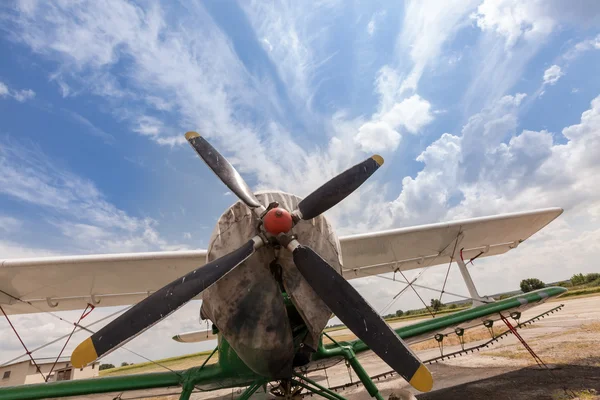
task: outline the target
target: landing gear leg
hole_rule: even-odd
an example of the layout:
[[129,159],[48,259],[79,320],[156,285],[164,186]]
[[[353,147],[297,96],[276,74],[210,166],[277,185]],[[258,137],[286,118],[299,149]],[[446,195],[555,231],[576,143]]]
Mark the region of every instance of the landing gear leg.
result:
[[349,363],[352,367],[364,386],[372,397],[378,400],[384,400],[379,392],[377,387],[372,380],[368,374],[364,369],[360,363],[356,355],[352,349],[348,349],[348,356],[346,357]]
[[298,379],[291,379],[295,384],[301,387],[314,394],[316,394],[329,400],[346,400],[344,397],[329,389],[322,386],[308,378],[297,373],[294,373],[294,376]]
[[260,380],[261,381],[256,381],[245,390],[241,395],[238,400],[248,400],[258,389],[264,385],[264,381]]

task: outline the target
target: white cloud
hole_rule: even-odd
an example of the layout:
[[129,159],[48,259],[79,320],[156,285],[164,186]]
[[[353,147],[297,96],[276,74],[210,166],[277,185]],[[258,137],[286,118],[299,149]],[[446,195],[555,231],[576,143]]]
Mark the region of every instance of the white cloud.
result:
[[[510,91],[522,76],[525,68],[533,58],[547,43],[552,34],[562,29],[579,28],[586,26],[597,25],[600,20],[600,2],[587,2],[571,3],[558,0],[535,0],[524,2],[516,0],[484,0],[472,15],[477,25],[484,33],[479,39],[474,59],[480,60],[472,67],[475,75],[466,92],[465,99],[465,108],[468,115],[478,111],[481,106],[488,107]],[[536,99],[543,89],[540,89],[531,99]]]
[[362,125],[354,139],[356,143],[360,145],[361,149],[366,152],[387,152],[394,151],[398,146],[402,136],[386,122],[382,121],[378,121],[376,122],[369,122]]
[[438,60],[443,46],[463,27],[467,26],[468,16],[478,4],[479,0],[459,0],[442,2],[434,1],[409,1],[405,7],[401,33],[398,40],[397,59],[398,64],[405,64],[404,54],[408,54],[413,64],[411,69],[405,76],[398,90],[400,94],[405,91],[412,93],[417,90],[418,83],[426,68]]
[[27,90],[22,90],[16,91],[13,93],[13,97],[18,101],[20,102],[24,102],[31,99],[35,97],[35,93],[34,91],[30,89],[25,89]]
[[374,19],[371,19],[368,24],[367,27],[367,31],[371,37],[374,34],[375,30],[375,23]]
[[12,97],[17,101],[22,103],[35,97],[35,93],[32,89],[12,90],[8,87],[5,83],[1,82],[0,81],[0,97]]
[[[565,140],[555,141],[554,135],[546,131],[517,130],[517,116],[524,96],[506,96],[491,107],[471,117],[459,135],[444,134],[419,155],[417,160],[424,163],[424,168],[413,177],[404,177],[401,194],[391,203],[384,202],[375,206],[381,211],[371,223],[371,228],[396,227],[555,206],[563,207],[566,211],[560,218],[518,249],[506,255],[479,261],[471,273],[481,292],[490,294],[516,287],[518,280],[534,276],[548,282],[564,279],[577,272],[594,272],[600,252],[598,223],[600,219],[600,197],[595,182],[600,171],[600,162],[596,156],[600,151],[600,95],[592,101],[590,109],[582,113],[580,123],[566,127],[562,131]],[[378,310],[386,305],[394,291],[399,291],[398,285],[374,277],[355,283]],[[445,276],[445,268],[433,268],[418,282],[439,288]],[[448,291],[466,293],[460,277],[450,275]],[[419,305],[417,298],[409,294],[395,307],[405,309]],[[420,290],[425,297],[433,293]],[[377,292],[370,289],[377,284]]]
[[543,83],[546,84],[553,85],[564,75],[561,69],[558,65],[552,65],[552,66],[545,70],[543,77]]
[[563,57],[566,61],[571,61],[575,59],[581,55],[581,54],[591,50],[600,50],[600,34],[599,34],[593,38],[586,39],[577,43],[564,54]]
[[[106,200],[104,196],[92,182],[56,165],[33,143],[29,143],[25,146],[5,137],[0,143],[0,166],[3,172],[0,176],[0,194],[49,211],[46,222],[60,231],[66,248],[74,252],[121,252],[179,248],[179,246],[171,245],[161,238],[156,229],[157,224],[153,219],[132,217]],[[10,257],[10,254],[3,254],[3,257]],[[40,226],[44,220],[39,220]]]
[[385,152],[389,153],[396,150],[403,136],[397,131],[401,129],[407,132],[414,134],[419,133],[421,129],[433,121],[434,118],[431,111],[431,104],[426,100],[416,94],[395,104],[389,110],[382,115],[378,113],[374,115],[371,120],[365,123],[359,128],[358,132],[354,137],[354,142],[358,144],[361,150],[365,152]]
[[477,11],[472,16],[475,20],[478,27],[485,31],[492,31],[506,38],[506,46],[509,48],[515,45],[522,36],[525,40],[534,40],[547,35],[552,31],[556,23],[554,19],[547,14],[546,10],[547,2],[538,0],[526,2],[522,2],[515,0],[502,0],[498,1],[484,0],[482,4],[478,6]]
[[386,114],[382,116],[382,120],[388,123],[393,127],[403,127],[409,132],[414,134],[419,132],[424,127],[433,121],[434,118],[432,114],[431,105],[428,101],[416,94],[394,105]]
[[164,128],[162,122],[156,118],[151,116],[143,116],[138,119],[138,126],[133,130],[142,135],[153,137],[159,136]]
[[241,5],[258,37],[262,38],[261,43],[268,56],[272,60],[280,78],[284,83],[290,95],[302,111],[310,111],[315,89],[315,77],[321,65],[331,58],[332,54],[326,52],[319,44],[326,35],[330,21],[327,16],[336,10],[339,2],[325,0],[312,2],[309,5],[301,2],[287,1],[271,3],[266,3],[259,1],[243,1]]
[[369,21],[367,25],[367,31],[369,35],[369,36],[373,36],[376,30],[376,28],[379,22],[385,17],[387,13],[386,10],[382,10],[374,13]]
[[8,87],[2,82],[0,82],[0,97],[3,97],[8,95],[9,93]]
[[354,142],[358,144],[362,151],[367,152],[392,152],[396,150],[400,142],[402,137],[398,130],[401,129],[413,134],[419,133],[421,129],[433,121],[433,117],[430,103],[426,100],[415,94],[409,98],[405,99],[398,103],[395,103],[391,109],[383,114],[379,113],[374,114],[371,120],[365,123],[359,128],[358,132],[354,137]]

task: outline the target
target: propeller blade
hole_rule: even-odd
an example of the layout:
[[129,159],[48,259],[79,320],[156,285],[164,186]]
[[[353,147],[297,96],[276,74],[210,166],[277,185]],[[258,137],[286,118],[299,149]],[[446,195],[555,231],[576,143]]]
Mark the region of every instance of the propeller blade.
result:
[[250,208],[257,208],[262,206],[257,199],[250,188],[246,183],[241,176],[228,160],[223,156],[207,141],[196,132],[186,132],[185,137],[197,153],[228,188],[243,202]]
[[287,246],[292,252],[295,265],[314,290],[337,317],[359,338],[384,361],[411,384],[416,389],[423,392],[431,390],[433,383],[432,377],[428,369],[422,364],[418,358],[404,343],[401,339],[371,307],[354,288],[311,248],[300,245],[296,240],[292,240]]
[[360,186],[382,165],[384,161],[380,155],[375,155],[336,176],[313,192],[301,201],[298,206],[302,219],[307,220],[314,218],[336,205],[353,192]]
[[220,258],[202,266],[158,290],[112,321],[80,344],[72,353],[71,362],[74,367],[81,368],[116,349],[143,332],[181,307],[247,259],[260,247],[264,244],[261,238],[256,236],[240,248]]

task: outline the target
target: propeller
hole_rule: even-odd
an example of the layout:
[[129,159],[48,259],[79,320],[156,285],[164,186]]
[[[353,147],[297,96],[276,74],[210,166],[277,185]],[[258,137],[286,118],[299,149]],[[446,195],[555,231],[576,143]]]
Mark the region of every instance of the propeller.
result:
[[301,245],[289,232],[300,219],[309,220],[318,216],[336,205],[362,185],[384,162],[381,156],[375,155],[343,172],[330,180],[299,202],[298,208],[291,213],[275,204],[266,209],[260,203],[242,177],[224,157],[196,132],[189,132],[184,136],[197,153],[235,195],[260,217],[265,232],[255,236],[244,245],[236,250],[191,272],[160,289],[136,305],[80,344],[72,354],[71,362],[74,367],[82,367],[107,354],[143,332],[178,309],[246,260],[259,248],[270,243],[270,238],[276,238],[278,242],[292,252],[295,265],[316,293],[343,323],[374,352],[419,391],[430,391],[433,385],[431,374],[414,353],[346,280],[315,252],[311,248]]
[[[298,204],[298,209],[292,213],[304,220],[309,220],[318,216],[333,207],[352,193],[368,179],[384,162],[383,157],[375,155],[352,167],[333,178],[311,193]],[[252,209],[262,207],[241,176],[229,162],[201,136],[196,132],[191,131],[184,134],[187,140],[197,153],[211,169],[239,199]]]
[[279,242],[292,252],[294,262],[297,268],[315,292],[341,321],[378,356],[411,384],[415,389],[425,392],[431,390],[433,383],[432,377],[428,369],[424,366],[416,355],[407,347],[401,339],[354,288],[324,260],[310,248],[299,244],[297,240],[279,235]]
[[226,158],[221,155],[215,148],[196,132],[190,131],[185,134],[186,139],[196,152],[205,162],[211,169],[230,190],[251,209],[261,207],[261,205],[254,195],[252,191],[237,171]]
[[244,245],[230,253],[190,272],[158,290],[109,323],[80,344],[72,353],[71,362],[74,367],[80,368],[109,353],[137,336],[184,305],[248,258],[259,248],[263,246],[264,242],[259,236],[255,236]]
[[380,155],[375,155],[352,167],[333,178],[317,189],[302,200],[298,205],[298,212],[295,212],[304,220],[309,220],[318,216],[336,205],[352,193],[360,186],[382,165],[384,161]]

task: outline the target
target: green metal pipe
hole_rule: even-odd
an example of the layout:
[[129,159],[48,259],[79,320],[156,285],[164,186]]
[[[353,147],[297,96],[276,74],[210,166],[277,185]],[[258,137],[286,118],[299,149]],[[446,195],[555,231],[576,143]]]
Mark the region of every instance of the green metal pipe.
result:
[[182,392],[181,392],[179,400],[189,400],[194,388],[194,385],[189,382],[187,382],[187,383],[183,385]]
[[108,392],[178,386],[181,380],[180,375],[170,372],[139,375],[133,375],[113,377],[58,382],[49,384],[46,383],[22,386],[7,387],[0,390],[0,397],[3,400],[27,400],[42,399],[50,397],[61,397],[83,395]]
[[[548,287],[502,300],[443,316],[437,317],[396,329],[395,332],[403,339],[407,339],[426,334],[439,331],[453,325],[457,325],[482,318],[515,308],[520,307],[531,307],[535,306],[551,297],[555,297],[567,291],[567,289],[560,287]],[[369,350],[368,346],[361,340],[356,340],[352,341],[344,341],[337,344],[331,344],[324,346],[323,350],[335,350],[339,345],[344,346],[351,346],[355,353],[358,353]],[[332,355],[325,351],[322,358],[326,358]],[[321,358],[321,355],[317,355],[317,359]]]
[[[0,399],[5,400],[33,400],[57,397],[63,397],[122,391],[137,390],[179,386],[183,383],[185,371],[173,371],[175,372],[154,373],[89,379],[68,381],[9,387],[0,389]],[[204,367],[200,375],[207,380],[225,377],[218,363]]]
[[321,390],[316,390],[303,382],[299,380],[293,379],[292,382],[311,392],[311,393],[319,395],[329,400],[346,400],[344,397],[328,389],[318,385],[314,382],[307,379],[303,377],[303,380],[311,383]]
[[330,338],[339,347],[331,348],[324,348],[321,340],[318,350],[315,356],[322,358],[325,358],[341,356],[345,358],[350,364],[367,391],[371,397],[374,397],[379,400],[383,400],[380,395],[377,387],[371,379],[360,363],[351,345],[341,345],[334,341],[334,339]]
[[367,372],[364,369],[357,358],[352,350],[350,350],[352,355],[348,360],[355,372],[370,395],[378,400],[383,400],[376,385],[374,383]]
[[238,400],[248,400],[264,383],[263,379],[259,381],[256,381],[244,391],[241,395]]

